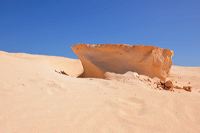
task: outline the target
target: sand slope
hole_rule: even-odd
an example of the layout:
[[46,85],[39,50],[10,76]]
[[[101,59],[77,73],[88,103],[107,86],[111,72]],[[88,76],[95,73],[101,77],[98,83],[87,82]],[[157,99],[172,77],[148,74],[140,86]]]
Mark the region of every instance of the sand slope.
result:
[[176,81],[180,83],[181,84],[187,84],[188,82],[192,85],[193,89],[193,91],[195,91],[200,92],[200,67],[189,67],[177,66],[173,66],[170,73],[169,79],[175,80]]
[[13,71],[15,75],[19,74],[19,73],[27,75],[29,72],[30,74],[33,68],[34,71],[32,73],[37,73],[39,74],[46,71],[50,72],[59,71],[65,71],[69,76],[76,77],[80,76],[83,72],[83,68],[81,62],[78,60],[61,57],[50,56],[40,55],[34,55],[22,53],[9,53],[1,51],[0,51],[1,71],[4,70],[8,71]]
[[[60,57],[37,56],[24,54],[11,54],[0,52],[0,133],[64,133],[68,132],[73,133],[131,133],[135,132],[142,133],[175,133],[179,132],[184,133],[200,133],[200,124],[200,94],[198,91],[188,92],[183,91],[182,93],[154,90],[139,82],[135,81],[130,82],[98,79],[82,79],[63,75],[55,72],[54,69],[64,69],[73,76],[76,76],[83,72],[79,61]],[[172,78],[176,78],[182,74],[195,83],[196,88],[200,88],[198,75],[200,68],[188,68],[175,66],[172,70]]]

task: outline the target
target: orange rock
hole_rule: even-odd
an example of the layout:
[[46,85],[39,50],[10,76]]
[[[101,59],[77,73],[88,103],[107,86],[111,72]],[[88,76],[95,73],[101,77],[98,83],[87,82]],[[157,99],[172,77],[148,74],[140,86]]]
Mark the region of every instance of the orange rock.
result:
[[109,44],[96,45],[80,44],[72,47],[73,50],[77,56],[78,56],[82,63],[84,70],[83,77],[105,78],[104,74],[106,73],[104,72],[113,72],[121,74],[127,73],[125,72],[129,71],[136,72],[139,74],[143,74],[148,76],[152,78],[157,77],[163,80],[167,77],[172,64],[172,62],[171,58],[173,54],[172,50],[160,48],[153,46],[147,46],[137,45],[137,46],[117,44],[117,45],[112,44],[108,45]]

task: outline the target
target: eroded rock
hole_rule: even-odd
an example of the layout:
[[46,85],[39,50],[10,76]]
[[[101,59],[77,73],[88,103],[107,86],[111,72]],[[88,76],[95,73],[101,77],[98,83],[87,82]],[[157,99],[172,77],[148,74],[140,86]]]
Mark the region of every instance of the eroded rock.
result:
[[78,56],[82,63],[84,70],[83,77],[105,78],[105,72],[114,72],[120,74],[127,73],[125,72],[131,71],[136,72],[139,74],[146,75],[152,78],[157,77],[163,80],[165,80],[168,75],[169,72],[172,64],[172,60],[171,60],[173,53],[171,50],[167,49],[160,48],[153,46],[134,45],[110,44],[93,45],[83,44],[79,44],[72,47],[72,48],[76,55]]

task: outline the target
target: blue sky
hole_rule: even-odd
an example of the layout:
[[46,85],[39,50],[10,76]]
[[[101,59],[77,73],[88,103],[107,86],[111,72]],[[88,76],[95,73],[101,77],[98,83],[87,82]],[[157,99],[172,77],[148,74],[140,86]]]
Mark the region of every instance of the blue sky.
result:
[[154,45],[165,48],[169,48],[175,51],[175,55],[173,59],[174,64],[188,66],[200,66],[200,0],[47,0],[0,0],[0,50],[11,52],[23,52],[37,54],[43,54],[63,56],[74,58],[76,58],[70,48],[73,44],[80,43],[118,43],[137,44]]

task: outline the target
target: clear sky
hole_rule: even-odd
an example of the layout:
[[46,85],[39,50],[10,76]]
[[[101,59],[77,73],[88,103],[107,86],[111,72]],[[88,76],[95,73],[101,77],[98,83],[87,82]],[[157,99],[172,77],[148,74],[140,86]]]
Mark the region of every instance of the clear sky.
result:
[[76,58],[70,48],[74,43],[119,43],[136,44],[155,45],[165,48],[169,48],[175,51],[175,55],[173,59],[174,64],[189,66],[200,66],[200,0],[0,0],[0,50],[11,52],[24,52],[29,53],[55,55]]

